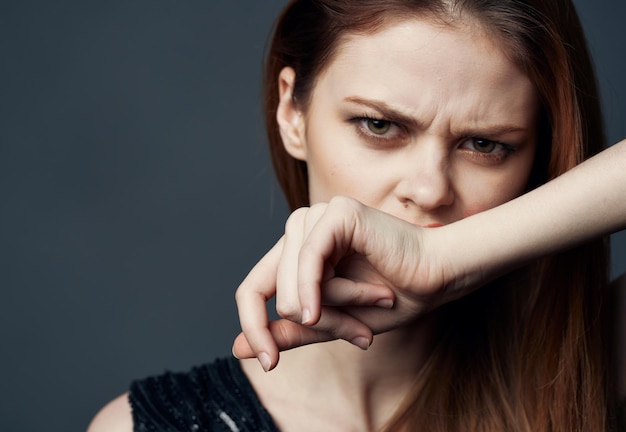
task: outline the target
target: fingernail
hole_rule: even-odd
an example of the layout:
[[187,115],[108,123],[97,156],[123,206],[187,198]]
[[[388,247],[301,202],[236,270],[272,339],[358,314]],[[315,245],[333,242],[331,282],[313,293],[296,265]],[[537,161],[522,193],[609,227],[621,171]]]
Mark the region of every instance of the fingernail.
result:
[[310,313],[309,309],[305,308],[302,313],[302,324],[307,324],[311,319],[311,311]]
[[261,352],[257,357],[257,358],[265,372],[269,371],[271,367],[271,360],[268,354],[264,352]]
[[233,356],[233,357],[239,360],[240,358],[236,355],[234,345],[231,351]]
[[394,303],[392,299],[383,299],[376,302],[376,306],[387,309],[391,309],[393,307]]
[[357,337],[349,342],[353,343],[352,344],[362,349],[362,350],[366,350],[369,348],[370,344],[369,340],[367,338],[363,337]]

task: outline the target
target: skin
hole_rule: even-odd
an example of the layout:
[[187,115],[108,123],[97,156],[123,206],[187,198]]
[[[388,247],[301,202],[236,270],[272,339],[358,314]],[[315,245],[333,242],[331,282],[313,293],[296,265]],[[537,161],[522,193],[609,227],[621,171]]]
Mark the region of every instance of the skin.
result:
[[[498,47],[476,27],[457,28],[436,26],[425,22],[410,21],[397,23],[374,35],[345,37],[331,63],[319,78],[305,110],[293,103],[292,90],[296,74],[286,67],[279,76],[280,100],[277,117],[286,150],[295,158],[306,161],[308,167],[311,203],[329,202],[336,196],[348,196],[366,205],[418,226],[441,226],[496,206],[521,194],[526,186],[535,151],[535,133],[538,104],[533,86],[524,74],[502,54]],[[276,290],[278,312],[282,317],[314,324],[321,316],[302,309],[296,290]],[[316,206],[302,218],[297,211],[286,224],[284,262],[299,255],[293,252],[302,239],[299,219],[315,219]],[[246,317],[256,316],[271,291],[258,296],[257,308],[240,309],[244,333],[247,326]],[[282,265],[274,278],[278,285],[288,286],[294,265]],[[362,265],[348,275],[353,280],[361,274],[361,279],[385,282],[370,272],[365,277]],[[258,355],[266,370],[275,364],[276,350]],[[362,337],[349,339],[364,349],[372,338],[362,326]],[[371,287],[367,295],[389,300],[393,297]],[[264,278],[256,270],[251,279],[246,280],[239,291],[246,293],[249,280]],[[332,328],[337,321],[327,318],[325,328]],[[370,300],[362,291],[356,293],[360,301]],[[276,259],[280,252],[270,252],[268,260]],[[334,333],[341,338],[341,326]],[[270,344],[267,333],[263,338]]]
[[[286,150],[295,158],[307,161],[311,203],[337,202],[337,196],[346,196],[416,226],[446,225],[511,200],[525,191],[534,156],[538,102],[533,85],[490,39],[474,28],[439,27],[424,21],[410,20],[390,25],[375,35],[345,37],[332,61],[316,82],[309,105],[303,110],[293,102],[292,93],[295,73],[288,67],[279,76],[280,100],[277,117]],[[431,348],[430,331],[433,322],[426,318],[381,335],[365,353],[339,341],[282,353],[280,367],[267,375],[253,362],[241,362],[265,406],[272,414],[281,430],[377,430],[385,423],[408,389]],[[286,236],[260,265],[260,269],[274,268],[277,259],[289,260],[291,245],[298,245],[316,217],[308,213],[324,212],[326,208],[322,203],[289,219]],[[276,290],[278,313],[292,319],[299,311],[298,290]],[[242,286],[290,280],[289,266],[275,271],[253,271]],[[371,281],[377,277],[366,265],[349,265],[347,269],[333,268],[346,277]],[[259,359],[267,370],[272,367],[274,353],[261,353]],[[318,316],[307,317],[305,311],[302,321],[317,322]],[[251,324],[243,317],[244,334]],[[321,413],[311,421],[309,412]],[[240,317],[249,315],[240,309]],[[267,298],[267,291],[257,298]]]
[[[288,221],[285,237],[255,266],[238,291],[238,301],[245,337],[241,335],[235,343],[235,351],[241,357],[260,352],[255,347],[267,329],[267,316],[260,312],[282,282],[293,295],[293,285],[299,286],[295,303],[314,304],[310,299],[302,300],[308,291],[317,291],[323,278],[325,289],[338,278],[326,278],[324,262],[337,263],[342,257],[356,253],[368,258],[378,272],[376,276],[393,286],[408,290],[423,289],[423,279],[415,283],[416,271],[403,281],[403,263],[418,268],[433,256],[444,260],[445,268],[454,270],[451,280],[459,280],[457,288],[472,285],[463,275],[478,279],[487,279],[532,259],[574,246],[589,239],[626,228],[626,170],[626,142],[621,142],[549,183],[492,210],[478,213],[437,229],[423,229],[349,198],[332,198],[329,204],[319,204],[295,212]],[[280,367],[266,375],[253,361],[242,361],[242,365],[267,409],[271,412],[281,430],[376,431],[388,418],[406,392],[429,346],[427,321],[414,322],[414,313],[401,315],[402,293],[396,292],[391,326],[400,328],[377,337],[376,345],[364,352],[340,341],[314,345],[283,353]],[[315,154],[315,196],[324,200],[324,193],[332,194],[337,184],[331,181],[335,175],[346,188],[355,185],[362,198],[381,196],[357,185],[368,183],[371,173],[366,172],[362,183],[356,183],[337,169],[352,169],[350,161],[323,155],[311,131],[316,105],[305,113],[289,104],[293,73],[286,69],[280,77],[282,99],[278,116],[286,146],[295,156],[312,163]],[[420,21],[411,21],[403,25],[406,37],[430,32],[430,47],[435,53],[448,52],[447,59],[459,59],[463,53],[443,49],[442,41],[457,40],[459,48],[479,50],[473,61],[491,74],[497,71],[493,66],[502,58],[495,47],[478,35],[447,28],[434,28]],[[372,305],[379,299],[393,300],[379,285],[361,284],[358,279],[369,280],[373,269],[348,265],[343,271],[350,273],[337,290],[321,293],[325,305]],[[456,215],[460,189],[452,187],[457,181],[448,180],[454,201],[447,197],[443,205],[426,211],[414,201],[396,202],[401,194],[382,195],[386,212],[398,211],[397,216],[420,215],[420,219],[403,217],[411,223],[449,223],[441,215]],[[271,336],[285,349],[306,342],[297,331],[308,330],[313,334],[308,343],[338,337],[328,330],[335,322],[318,331],[314,327],[325,322],[327,311],[313,310],[309,328],[283,319],[277,324],[292,323],[294,327],[274,327]],[[103,408],[90,424],[89,431],[132,431],[132,421],[127,395],[122,395]],[[327,72],[349,55],[358,61],[356,54],[376,38],[403,33],[393,25],[380,34],[348,40]],[[343,141],[327,147],[332,152],[342,145],[355,142],[334,120],[322,117],[320,125],[342,134]],[[451,158],[460,153],[459,158],[441,166],[467,169],[465,147],[450,145],[448,153]],[[402,53],[392,37],[382,44],[383,51]],[[389,172],[381,169],[373,171],[382,183],[389,184]],[[289,294],[280,307],[286,315],[300,312],[290,311]],[[476,211],[477,207],[460,206],[462,216]],[[489,100],[490,88],[477,93],[482,101]],[[430,136],[435,141],[444,141],[445,134]],[[435,278],[432,287],[440,287],[442,281]],[[622,349],[619,364],[623,364],[626,350]],[[369,52],[365,54],[375,58],[381,51]],[[367,88],[380,89],[373,80]],[[315,91],[322,89],[324,74]],[[396,64],[381,61],[394,70]],[[621,392],[626,387],[622,373]],[[499,164],[487,166],[497,171]],[[443,119],[438,110],[435,119]],[[440,170],[440,174],[458,171]],[[390,81],[395,86],[404,82]]]
[[[414,19],[390,24],[374,35],[350,35],[342,41],[333,60],[318,78],[307,109],[295,105],[291,94],[295,77],[292,69],[286,67],[279,76],[280,100],[277,117],[286,151],[308,164],[311,203],[331,202],[333,208],[363,204],[378,210],[380,215],[392,215],[399,224],[426,226],[446,225],[511,200],[525,191],[535,152],[535,135],[538,106],[535,90],[526,76],[503,54],[499,47],[476,27],[445,27]],[[242,366],[260,398],[282,431],[356,431],[381,429],[409,389],[431,348],[430,334],[433,323],[428,317],[377,336],[376,344],[364,351],[338,340],[282,353],[280,367],[268,375],[252,360],[242,360]],[[301,242],[303,233],[308,231],[306,210],[289,219],[288,234],[241,285],[275,286],[293,278],[287,269],[273,269],[282,252]],[[129,409],[124,395],[98,415],[89,430],[128,430]],[[380,277],[365,263],[357,262],[333,270],[349,278],[371,281]],[[299,313],[298,293],[293,290],[278,291],[277,308],[283,317]],[[323,323],[318,312],[304,312],[303,320]],[[247,340],[254,346],[254,326],[242,321],[242,328],[253,336]],[[265,370],[276,364],[277,352],[271,352]],[[262,322],[266,317],[251,309],[252,318]],[[353,342],[362,348],[368,347],[371,340]],[[322,213],[326,207],[321,203],[311,209]],[[359,201],[336,199],[344,195]],[[121,427],[110,428],[114,418]]]
[[[335,59],[318,81],[309,108],[302,114],[290,99],[294,76],[292,69],[283,70],[280,77],[283,95],[278,118],[286,148],[293,157],[306,161],[309,174],[311,203],[328,202],[333,196],[344,195],[416,225],[446,224],[505,202],[524,192],[533,160],[537,101],[532,83],[483,35],[453,29],[424,25],[412,21],[398,24],[374,36],[347,38]],[[476,142],[475,138],[504,142],[514,150],[510,155],[503,145]],[[387,121],[375,123],[360,118],[367,117]]]

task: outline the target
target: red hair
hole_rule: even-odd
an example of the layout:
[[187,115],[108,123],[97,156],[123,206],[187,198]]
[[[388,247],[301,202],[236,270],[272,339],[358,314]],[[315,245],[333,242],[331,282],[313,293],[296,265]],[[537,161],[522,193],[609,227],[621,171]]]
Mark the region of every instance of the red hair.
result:
[[[606,239],[599,239],[565,253],[545,258],[437,311],[443,318],[439,345],[416,381],[416,390],[409,395],[389,424],[389,430],[413,430],[412,425],[431,431],[591,431],[612,430],[614,422],[612,412],[614,398],[608,349],[609,340],[607,304],[608,248]],[[292,209],[309,204],[306,164],[289,156],[282,144],[275,119],[278,102],[278,74],[285,66],[293,67],[296,75],[293,98],[300,109],[305,111],[317,78],[332,59],[343,35],[350,33],[373,33],[391,21],[410,17],[432,20],[450,25],[457,23],[477,23],[503,45],[503,51],[529,76],[541,98],[541,112],[536,159],[528,188],[532,188],[565,172],[602,149],[605,143],[597,85],[581,25],[571,0],[296,0],[289,3],[278,20],[266,61],[264,82],[266,124],[272,160],[278,180]]]

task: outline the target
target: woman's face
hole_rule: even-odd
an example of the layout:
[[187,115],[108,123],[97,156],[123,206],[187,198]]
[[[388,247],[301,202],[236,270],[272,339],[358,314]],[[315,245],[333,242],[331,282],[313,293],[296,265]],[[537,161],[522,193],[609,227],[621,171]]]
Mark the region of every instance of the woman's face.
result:
[[299,112],[290,95],[294,77],[291,69],[284,69],[280,77],[281,100],[277,116],[286,150],[294,157],[307,162],[311,203],[326,202],[336,195],[348,196],[419,226],[435,226],[452,222],[508,201],[525,190],[534,158],[538,101],[534,87],[526,76],[507,58],[490,38],[473,27],[460,28],[438,26],[417,19],[393,23],[374,35],[349,35],[340,43],[333,59],[318,79],[305,112]]

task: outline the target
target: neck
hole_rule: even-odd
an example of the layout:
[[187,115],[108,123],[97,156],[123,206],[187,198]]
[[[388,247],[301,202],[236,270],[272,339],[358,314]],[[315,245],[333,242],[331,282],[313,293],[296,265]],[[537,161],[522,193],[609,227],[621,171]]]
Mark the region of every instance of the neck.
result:
[[[281,353],[280,361],[275,371],[265,374],[254,361],[243,361],[243,366],[262,402],[275,419],[283,415],[286,408],[293,417],[305,406],[307,411],[320,413],[318,417],[334,418],[338,416],[357,423],[343,426],[344,430],[380,430],[415,384],[417,376],[432,351],[435,314],[422,319],[411,325],[375,336],[373,345],[365,352],[342,340],[307,346]],[[282,420],[281,430],[287,430],[288,419]]]

